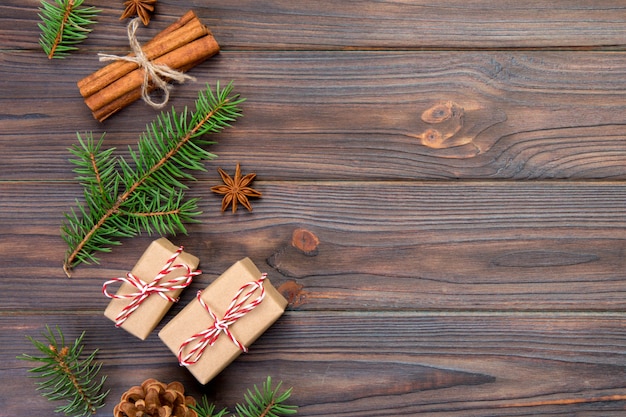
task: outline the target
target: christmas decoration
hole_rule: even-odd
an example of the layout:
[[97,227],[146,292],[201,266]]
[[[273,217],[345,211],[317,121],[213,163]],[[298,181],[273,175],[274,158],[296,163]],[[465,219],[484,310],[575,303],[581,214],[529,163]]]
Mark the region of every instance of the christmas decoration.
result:
[[102,392],[102,387],[107,377],[96,379],[102,364],[94,362],[97,350],[86,356],[82,355],[83,348],[82,343],[84,332],[70,345],[65,345],[65,338],[60,328],[56,328],[57,336],[46,326],[45,343],[29,337],[28,338],[38,350],[45,355],[40,357],[23,354],[17,358],[37,363],[40,365],[28,370],[43,380],[38,383],[38,388],[43,396],[51,400],[67,401],[67,405],[59,406],[55,411],[64,413],[68,416],[79,417],[89,416],[104,405],[104,401],[109,391]]
[[178,358],[180,364],[186,366],[199,382],[205,384],[218,374],[242,352],[247,352],[249,346],[275,322],[283,314],[288,302],[270,283],[249,258],[244,258],[233,265],[204,290],[198,293],[197,298],[188,305],[179,313],[159,332],[159,336]]
[[82,7],[83,0],[55,0],[53,4],[42,0],[39,10],[39,16],[42,22],[38,24],[41,31],[39,44],[47,55],[49,59],[56,58],[64,58],[72,51],[78,49],[75,45],[85,40],[91,31],[88,26],[96,23],[94,19],[101,11],[93,7]]
[[78,167],[74,170],[83,186],[85,203],[65,215],[66,221],[62,228],[62,236],[68,247],[63,267],[68,277],[73,267],[81,263],[98,262],[95,252],[109,252],[112,245],[119,245],[119,238],[135,236],[142,231],[164,233],[186,232],[183,222],[190,221],[199,213],[196,199],[184,200],[185,185],[180,181],[195,179],[190,171],[204,171],[203,161],[212,159],[216,156],[204,150],[202,146],[214,143],[202,138],[206,134],[219,132],[241,115],[239,105],[244,101],[232,92],[232,83],[221,90],[218,82],[215,94],[207,84],[206,90],[200,92],[193,113],[185,109],[179,113],[173,109],[168,113],[163,113],[148,126],[139,141],[137,150],[130,150],[131,163],[122,158],[113,158],[113,149],[102,150],[104,135],[96,142],[90,133],[85,139],[78,135],[79,144],[70,150],[77,159],[71,161]]
[[282,382],[281,382],[273,389],[271,385],[271,379],[269,375],[261,390],[254,386],[254,391],[249,390],[245,397],[246,404],[238,404],[236,407],[237,416],[242,417],[282,416],[287,415],[292,415],[297,413],[297,406],[283,404],[289,399],[292,390],[291,388],[278,395]]
[[216,407],[215,404],[209,403],[208,399],[204,394],[199,402],[194,406],[190,406],[198,415],[198,417],[225,417],[228,412],[227,408],[222,409],[216,413],[215,411]]
[[249,186],[256,176],[255,172],[241,177],[240,163],[237,163],[234,178],[232,178],[224,171],[218,167],[218,171],[225,185],[212,186],[210,190],[218,194],[224,195],[221,208],[222,212],[225,211],[228,206],[232,204],[232,212],[235,213],[237,209],[237,203],[239,202],[250,211],[253,209],[247,197],[260,197],[263,195]]
[[[297,414],[297,406],[285,404],[292,392],[292,388],[280,393],[282,382],[279,382],[276,387],[272,388],[272,381],[269,375],[260,390],[255,384],[253,390],[248,390],[244,397],[245,403],[236,405],[235,409],[238,417],[260,417],[269,416],[278,417]],[[216,414],[214,414],[215,406],[209,403],[207,397],[203,396],[199,404],[190,407],[197,412],[198,417],[225,417],[228,412],[226,408],[221,410]]]
[[113,413],[114,417],[198,417],[196,411],[192,408],[196,403],[195,399],[190,396],[185,396],[185,391],[183,385],[179,382],[174,382],[167,384],[160,382],[155,379],[147,379],[139,386],[135,386],[131,388],[121,396],[121,400],[115,407]]
[[[95,253],[110,251],[120,238],[134,236],[142,231],[164,233],[185,232],[184,221],[192,221],[198,211],[195,199],[185,200],[183,180],[195,180],[190,171],[205,170],[201,162],[216,157],[201,147],[212,143],[201,136],[219,132],[242,115],[238,106],[245,100],[232,93],[232,84],[221,90],[218,82],[214,93],[209,86],[199,94],[194,111],[162,113],[142,134],[136,150],[130,149],[130,158],[113,157],[114,149],[103,149],[104,133],[98,141],[88,132],[70,151],[74,156],[75,172],[84,189],[84,202],[65,216],[62,235],[68,246],[63,267],[67,275],[79,263],[99,262]],[[101,61],[116,61],[78,82],[78,87],[95,118],[101,122],[140,97],[155,108],[162,108],[168,101],[170,87],[167,82],[194,79],[182,73],[220,51],[211,33],[191,11],[141,47],[136,36],[138,22],[148,25],[157,0],[127,0],[120,20],[136,16],[127,27],[132,53],[123,57],[101,54]],[[200,271],[195,271],[200,261],[163,237],[153,242],[126,277],[114,278],[104,283],[102,291],[111,301],[104,314],[118,326],[143,339],[153,330],[180,293]],[[224,367],[259,336],[284,312],[287,302],[246,257],[223,275],[241,269],[237,283],[244,281],[219,319],[215,312],[223,311],[220,303],[213,309],[211,296],[194,299],[214,321],[208,332],[200,331],[181,344],[178,353],[181,364],[191,366],[200,361],[206,347],[215,345],[218,352],[222,349],[218,341],[222,331],[238,350],[233,357],[224,361]],[[106,377],[97,377],[102,364],[94,362],[97,350],[86,356],[82,355],[84,332],[69,346],[59,327],[55,334],[46,325],[46,343],[28,338],[44,356],[20,355],[19,359],[39,363],[30,371],[43,381],[38,383],[43,396],[51,400],[66,400],[67,404],[55,410],[72,417],[87,417],[103,407],[108,391],[102,392]],[[214,415],[215,408],[204,396],[200,404],[186,394],[181,382],[163,383],[154,379],[148,379],[124,393],[113,411],[115,417],[223,417],[229,411],[225,408]],[[78,48],[74,46],[85,39],[100,10],[82,6],[84,0],[41,0],[40,44],[49,58],[62,58]],[[243,403],[236,405],[235,412],[238,417],[264,417],[296,414],[298,407],[286,404],[292,389],[279,393],[282,382],[273,387],[269,376],[263,386],[246,392]],[[213,187],[213,191],[223,195],[222,212],[230,205],[235,213],[238,202],[252,212],[248,197],[260,197],[261,193],[249,187],[256,174],[242,176],[238,163],[234,179],[219,168],[225,187]],[[225,278],[209,287],[218,294],[232,293],[231,280]],[[155,89],[162,89],[165,99],[156,104],[148,95]],[[107,287],[122,283],[114,295]],[[183,355],[188,344],[190,353]]]
[[[183,251],[183,247],[177,247],[164,237],[152,242],[141,257],[131,272],[127,273],[125,277],[115,278],[104,283],[102,292],[112,300],[103,314],[116,323],[116,327],[121,327],[130,333],[144,340],[157,325],[184,289],[191,284],[193,277],[199,275],[202,271],[194,271],[199,263],[199,258]],[[109,294],[107,286],[123,282],[117,294]]]
[[149,24],[151,16],[154,11],[157,0],[128,0],[124,2],[125,9],[120,19],[121,20],[130,17],[138,16],[141,20],[145,27]]
[[[114,61],[76,83],[80,92],[95,119],[103,121],[128,105],[141,98],[154,108],[160,109],[168,102],[170,88],[169,79],[180,83],[193,78],[183,73],[219,52],[219,46],[208,28],[202,24],[193,11],[189,11],[178,20],[158,34],[142,47],[136,37],[138,18],[131,21],[128,27],[128,35],[133,53],[123,56],[100,54],[100,61]],[[155,89],[163,90],[163,99],[157,103],[148,95]]]
[[[185,395],[185,389],[179,381],[166,384],[151,378],[146,380],[139,386],[132,387],[121,396],[121,400],[114,408],[114,417],[225,417],[230,412],[226,407],[215,413],[215,404],[210,403],[206,396],[202,396],[199,404],[193,397]],[[280,417],[297,414],[297,406],[285,404],[291,395],[291,388],[281,392],[282,381],[272,388],[272,377],[268,376],[260,389],[255,385],[244,394],[244,402],[235,405],[236,417]]]

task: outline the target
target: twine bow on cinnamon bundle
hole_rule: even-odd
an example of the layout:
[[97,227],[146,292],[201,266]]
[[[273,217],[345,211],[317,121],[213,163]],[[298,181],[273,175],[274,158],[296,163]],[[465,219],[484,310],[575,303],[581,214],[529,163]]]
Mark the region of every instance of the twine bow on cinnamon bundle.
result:
[[[132,20],[128,27],[128,35],[132,53],[123,57],[105,54],[100,54],[100,61],[114,61],[76,83],[86,104],[90,109],[94,117],[101,122],[141,97],[154,108],[162,108],[168,101],[170,88],[169,81],[176,81],[180,83],[193,78],[183,73],[218,53],[220,48],[209,29],[203,25],[193,11],[189,11],[177,21],[162,31],[142,47],[136,37],[139,18]],[[163,99],[159,102],[154,101],[149,94],[156,89],[163,90]]]

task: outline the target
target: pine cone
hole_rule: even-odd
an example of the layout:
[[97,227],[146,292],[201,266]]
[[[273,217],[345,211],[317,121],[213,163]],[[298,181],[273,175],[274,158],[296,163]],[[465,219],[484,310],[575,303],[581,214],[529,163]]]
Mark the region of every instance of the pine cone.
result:
[[154,379],[147,379],[139,386],[134,386],[122,395],[120,403],[115,406],[114,411],[114,417],[198,417],[197,413],[187,406],[197,404],[193,397],[184,395],[184,386],[179,382],[173,382],[167,385]]

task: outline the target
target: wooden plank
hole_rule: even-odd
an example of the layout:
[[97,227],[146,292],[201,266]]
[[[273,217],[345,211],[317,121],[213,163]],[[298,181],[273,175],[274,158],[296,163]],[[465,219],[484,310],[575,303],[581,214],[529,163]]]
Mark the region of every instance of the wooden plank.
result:
[[292,403],[300,405],[298,416],[336,415],[349,416],[427,415],[434,416],[518,416],[543,415],[617,416],[623,414],[624,401],[594,401],[580,404],[552,405],[548,403],[570,399],[582,400],[612,395],[624,395],[626,368],[624,315],[618,314],[433,314],[364,312],[360,313],[306,313],[289,311],[240,357],[206,387],[198,385],[184,368],[179,367],[174,356],[153,333],[143,342],[116,328],[100,315],[73,313],[1,317],[0,325],[0,379],[14,383],[2,385],[0,404],[5,415],[19,415],[28,397],[28,415],[34,417],[49,416],[53,406],[34,392],[34,382],[25,375],[30,364],[14,359],[21,353],[36,353],[24,335],[39,338],[45,324],[61,326],[69,339],[86,330],[85,351],[99,350],[98,359],[103,362],[102,374],[109,375],[105,387],[111,390],[106,405],[95,417],[109,416],[117,400],[125,390],[149,377],[168,382],[175,380],[183,382],[188,393],[197,397],[204,393],[222,407],[240,401],[244,390],[263,381],[268,374],[294,389]]
[[[39,336],[45,324],[61,325],[72,338],[85,329],[87,350],[99,348],[111,394],[107,405],[95,417],[109,416],[121,392],[149,377],[182,381],[193,395],[207,394],[221,406],[234,405],[245,389],[271,375],[294,387],[293,402],[301,406],[299,415],[384,416],[394,415],[467,416],[623,416],[626,366],[625,296],[626,114],[624,59],[626,5],[623,1],[557,2],[503,0],[399,1],[256,1],[222,2],[158,0],[157,13],[149,28],[140,28],[140,39],[145,41],[191,7],[213,29],[223,52],[192,71],[200,83],[176,86],[171,103],[179,109],[193,102],[198,88],[207,82],[234,80],[237,91],[247,98],[242,121],[216,138],[220,143],[211,149],[220,155],[191,187],[190,196],[201,198],[202,222],[189,226],[189,235],[171,238],[201,258],[203,272],[166,316],[163,325],[230,264],[249,255],[291,301],[286,314],[243,356],[206,387],[199,386],[153,333],[144,343],[114,327],[102,314],[108,300],[100,293],[103,280],[126,273],[153,237],[135,237],[102,257],[101,266],[79,266],[70,280],[60,270],[65,248],[58,227],[82,190],[73,178],[67,148],[76,143],[75,132],[108,132],[106,140],[121,156],[156,113],[139,102],[102,125],[93,120],[74,84],[101,66],[95,52],[125,53],[128,47],[120,3],[89,0],[104,11],[88,40],[66,61],[48,61],[38,48],[37,1],[4,0],[0,6],[0,260],[0,381],[0,415],[50,416],[55,406],[39,396],[18,354],[35,352],[24,336]],[[208,190],[218,182],[217,166],[232,172],[236,163],[259,175],[255,185],[264,197],[253,202],[254,212],[219,213],[220,198]]]
[[[362,310],[364,305],[373,310],[565,310],[624,311],[624,274],[626,186],[622,183],[529,182],[513,183],[359,183],[258,182],[255,187],[263,192],[263,198],[253,202],[254,212],[220,213],[220,197],[210,192],[211,181],[193,183],[190,195],[201,198],[199,224],[189,225],[189,235],[172,239],[200,257],[204,274],[185,296],[190,297],[237,260],[248,255],[280,285],[285,284],[303,298],[297,307],[306,310]],[[147,236],[124,240],[124,246],[102,256],[102,266],[80,266],[69,281],[60,270],[66,248],[58,232],[64,216],[80,195],[79,186],[57,183],[0,183],[0,194],[13,197],[0,200],[0,249],[9,262],[3,268],[6,290],[0,293],[0,310],[82,308],[88,305],[107,305],[99,289],[105,279],[124,274],[134,264],[151,239]],[[292,247],[292,233],[301,226],[311,231],[321,241],[316,252],[307,254]],[[15,294],[32,285],[53,297],[15,298]]]
[[[319,53],[224,53],[191,71],[201,82],[176,86],[171,104],[179,109],[192,104],[203,83],[234,79],[236,91],[248,100],[243,104],[244,117],[232,128],[214,137],[221,143],[210,150],[220,155],[220,164],[229,167],[240,161],[245,169],[262,171],[265,179],[292,180],[370,179],[375,180],[421,179],[626,179],[626,94],[626,75],[623,70],[624,53],[577,53],[575,59],[565,52],[405,52],[399,53],[357,52],[349,54]],[[101,125],[93,119],[78,93],[74,82],[100,66],[92,57],[75,57],[70,64],[44,61],[34,54],[0,53],[0,138],[0,149],[6,158],[0,166],[0,179],[72,179],[67,148],[76,143],[76,133],[94,132],[96,137],[107,131],[107,145],[124,151],[156,116],[155,111],[138,102]],[[9,74],[30,72],[31,78],[14,80]],[[47,156],[45,164],[38,162],[34,147]],[[439,124],[436,117],[451,116]]]
[[[439,2],[429,0],[413,1],[342,1],[322,0],[302,2],[283,0],[260,2],[252,0],[240,1],[236,4],[222,3],[208,5],[205,1],[191,0],[183,3],[171,0],[159,0],[158,11],[149,28],[141,32],[152,34],[191,8],[212,28],[221,45],[227,49],[338,49],[369,48],[404,49],[449,48],[602,48],[623,45],[626,38],[626,6],[620,0],[607,0],[585,3],[566,1],[546,3],[542,1],[519,2],[515,0],[506,0],[495,3],[489,0],[470,1],[458,0]],[[16,0],[7,0],[0,5],[0,44],[3,48],[23,48],[36,49],[38,36],[36,8],[39,2],[31,1],[32,7],[26,8]],[[113,4],[104,0],[94,0],[88,3],[103,10],[88,41],[83,45],[83,49],[108,47],[124,41],[124,23],[117,21],[123,9],[121,4]]]
[[[145,343],[113,327],[101,314],[108,300],[100,294],[103,280],[126,272],[152,238],[147,236],[129,239],[102,259],[102,266],[81,266],[69,280],[60,269],[65,247],[58,233],[63,215],[82,193],[71,172],[67,148],[76,142],[75,131],[109,132],[106,143],[124,152],[155,113],[139,103],[103,125],[92,120],[75,87],[76,81],[101,66],[95,52],[125,53],[127,43],[120,3],[92,0],[103,11],[92,37],[67,61],[48,61],[38,49],[37,2],[0,4],[0,196],[0,249],[3,274],[0,307],[0,381],[0,415],[49,416],[55,406],[37,395],[17,354],[34,351],[23,335],[39,336],[45,323],[62,325],[73,336],[87,329],[87,349],[100,348],[111,401],[95,417],[109,416],[122,391],[148,377],[183,381],[192,394],[206,393],[222,405],[233,405],[245,390],[270,374],[293,388],[300,415],[386,416],[390,415],[501,416],[541,415],[622,416],[625,401],[607,401],[611,395],[625,395],[624,268],[626,194],[624,116],[624,3],[600,0],[592,5],[477,1],[419,2],[361,1],[243,1],[236,4],[159,0],[157,16],[139,35],[146,39],[191,7],[214,31],[224,51],[191,73],[201,81],[232,80],[247,99],[244,119],[222,135],[214,151],[220,155],[189,193],[201,199],[201,223],[189,226],[190,235],[173,238],[202,259],[204,273],[165,317],[168,321],[202,288],[239,257],[251,256],[291,300],[287,313],[243,356],[206,388],[198,385],[153,334]],[[216,166],[232,170],[236,162],[260,175],[255,185],[265,194],[252,213],[219,213],[219,198],[208,191],[217,181]],[[193,101],[199,84],[177,85],[172,102],[178,108]],[[496,179],[599,179],[605,182],[490,182]],[[461,178],[464,183],[422,181]]]

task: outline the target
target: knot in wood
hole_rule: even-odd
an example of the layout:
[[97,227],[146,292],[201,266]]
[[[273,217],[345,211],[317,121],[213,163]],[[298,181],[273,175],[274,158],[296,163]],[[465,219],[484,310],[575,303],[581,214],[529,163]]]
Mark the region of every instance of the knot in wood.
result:
[[307,302],[307,292],[303,290],[304,286],[300,284],[293,280],[289,280],[280,285],[277,289],[288,301],[289,308],[295,308],[299,307]]
[[305,229],[300,228],[295,230],[292,235],[292,246],[294,247],[307,256],[314,256],[318,254],[318,247],[320,242],[318,237],[310,231]]
[[453,117],[455,113],[455,108],[457,107],[453,102],[449,101],[447,102],[438,104],[428,109],[422,113],[421,118],[424,122],[428,123],[433,124],[441,123]]
[[421,115],[421,120],[429,125],[436,125],[436,129],[432,127],[426,127],[420,134],[409,134],[408,136],[419,139],[422,145],[426,146],[433,149],[442,149],[456,147],[465,145],[473,141],[473,137],[469,136],[458,135],[464,125],[464,119],[465,113],[464,109],[453,101],[437,104],[424,111]]
[[423,145],[433,148],[437,149],[443,147],[442,144],[444,138],[440,131],[433,129],[427,129],[422,135],[422,141]]

